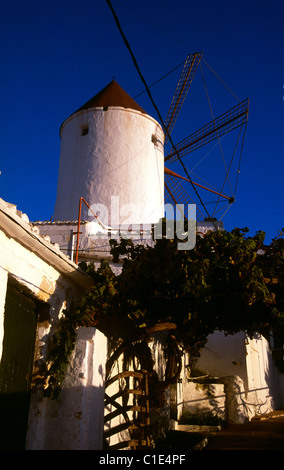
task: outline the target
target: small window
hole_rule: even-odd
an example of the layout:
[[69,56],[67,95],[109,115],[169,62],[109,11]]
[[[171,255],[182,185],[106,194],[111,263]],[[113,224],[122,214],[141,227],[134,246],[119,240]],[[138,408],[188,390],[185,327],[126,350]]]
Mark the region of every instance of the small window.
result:
[[83,136],[87,135],[89,130],[88,126],[85,126],[81,128],[81,136]]

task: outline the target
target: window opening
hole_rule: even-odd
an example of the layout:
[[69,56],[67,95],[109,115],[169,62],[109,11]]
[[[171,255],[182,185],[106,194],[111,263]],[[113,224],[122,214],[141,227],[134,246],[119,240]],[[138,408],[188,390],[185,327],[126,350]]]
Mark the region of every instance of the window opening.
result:
[[84,136],[88,134],[89,130],[88,126],[85,126],[81,128],[81,136]]

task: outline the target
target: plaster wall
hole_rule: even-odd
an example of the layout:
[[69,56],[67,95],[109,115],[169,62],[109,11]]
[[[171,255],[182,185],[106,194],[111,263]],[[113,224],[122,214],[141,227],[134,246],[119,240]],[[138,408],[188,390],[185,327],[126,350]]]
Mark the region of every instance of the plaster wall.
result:
[[280,396],[278,392],[278,370],[276,369],[268,341],[262,335],[255,335],[255,337],[247,340],[247,354],[246,358],[248,381],[248,388],[247,401],[249,405],[250,415],[267,413],[275,409],[279,406],[279,402]]
[[[41,235],[48,237],[52,243],[57,243],[64,254],[69,257],[72,262],[75,258],[74,252],[76,244],[77,237],[76,233],[78,230],[78,225],[75,221],[73,222],[60,223],[44,222],[35,222],[35,224],[38,228]],[[81,232],[85,232],[85,223],[81,228]],[[82,235],[81,233],[81,242],[85,237],[85,233]]]
[[190,416],[195,416],[197,421],[207,415],[211,414],[225,420],[226,418],[226,396],[224,390],[224,385],[218,383],[204,384],[193,381],[184,382],[182,400],[178,405],[178,419],[182,419],[184,420]]
[[0,231],[0,244],[2,248],[0,255],[0,262],[2,270],[18,279],[20,283],[24,285],[39,299],[45,301],[49,300],[56,290],[56,282],[60,277],[60,273],[51,266],[46,263],[35,254],[24,247],[16,241],[7,237],[4,233]]
[[[263,336],[257,335],[252,339],[248,338],[244,332],[233,335],[225,336],[223,332],[217,331],[212,335],[208,336],[208,341],[196,365],[193,375],[207,376],[216,382],[223,384],[226,397],[226,417],[229,422],[239,423],[250,419],[257,414],[270,412],[279,406],[279,398],[278,373],[273,362],[268,342]],[[183,401],[187,402],[189,394],[191,371],[187,371],[188,377],[184,378],[181,393]]]
[[[160,125],[151,117],[135,110],[116,107],[108,107],[108,109],[98,108],[80,111],[66,120],[62,127],[61,136],[61,148],[57,195],[54,215],[56,220],[77,220],[78,216],[79,197],[84,197],[90,206],[95,204],[105,225],[149,223],[157,222],[163,216],[164,206],[164,166],[163,141],[164,137]],[[89,220],[87,209],[83,206],[82,219]],[[82,129],[88,127],[87,135],[82,135]],[[100,205],[104,205],[108,210],[104,211]],[[118,203],[119,209],[115,211]]]
[[[78,260],[78,264],[82,261],[93,262],[97,268],[100,264],[102,258],[107,259],[113,271],[116,275],[120,274],[122,267],[122,262],[120,259],[118,263],[113,263],[113,257],[110,253],[110,246],[109,242],[110,238],[115,238],[117,233],[123,233],[129,239],[133,239],[134,243],[149,245],[152,243],[152,239],[144,238],[144,232],[142,235],[134,227],[134,231],[129,231],[123,226],[119,226],[120,232],[111,233],[110,237],[106,234],[102,235],[93,231],[93,222],[81,222],[80,229]],[[61,250],[73,261],[75,260],[76,252],[78,225],[76,222],[63,222],[56,221],[52,222],[36,222],[39,229],[40,233],[48,237],[52,243],[58,244]],[[143,228],[148,230],[148,225],[143,224]],[[119,241],[118,234],[116,239]]]
[[[105,365],[106,359],[107,339],[100,331],[93,328],[79,328],[75,346],[59,397],[51,400],[42,397],[33,408],[30,418],[30,430],[26,447],[31,450],[101,450],[103,445],[104,404]],[[44,412],[44,420],[41,419]]]

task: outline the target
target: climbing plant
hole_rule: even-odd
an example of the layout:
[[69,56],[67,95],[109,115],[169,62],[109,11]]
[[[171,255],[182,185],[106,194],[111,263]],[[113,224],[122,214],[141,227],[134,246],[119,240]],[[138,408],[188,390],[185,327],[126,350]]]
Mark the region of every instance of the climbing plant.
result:
[[[60,388],[76,336],[76,329],[81,326],[95,326],[108,336],[113,351],[106,364],[108,377],[116,360],[122,355],[125,369],[130,360],[136,359],[149,372],[152,406],[158,406],[168,385],[177,380],[181,367],[181,353],[186,350],[194,363],[205,345],[209,334],[218,329],[230,335],[245,330],[249,336],[257,332],[266,335],[270,329],[276,327],[282,332],[283,316],[284,245],[282,232],[267,248],[264,244],[265,234],[261,232],[249,237],[247,229],[236,229],[232,231],[210,231],[203,237],[198,237],[195,248],[191,250],[179,250],[177,246],[178,240],[163,237],[150,246],[134,245],[131,240],[110,240],[111,253],[117,263],[121,258],[123,263],[121,274],[115,276],[107,261],[103,260],[97,270],[93,264],[82,263],[81,267],[93,278],[94,284],[74,310],[66,313],[60,327],[52,339],[53,346],[49,358],[50,364],[47,382],[46,393],[52,395]],[[165,346],[166,372],[164,380],[159,381],[155,372],[149,342],[154,332],[163,330],[169,332]]]

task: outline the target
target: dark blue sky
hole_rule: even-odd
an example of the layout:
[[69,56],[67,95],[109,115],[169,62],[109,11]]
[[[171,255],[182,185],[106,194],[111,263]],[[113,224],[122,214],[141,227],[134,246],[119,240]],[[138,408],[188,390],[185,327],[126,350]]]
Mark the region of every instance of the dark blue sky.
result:
[[[189,53],[203,51],[202,73],[198,70],[171,137],[176,143],[211,120],[206,91],[215,117],[238,103],[223,83],[241,100],[250,98],[249,117],[241,163],[236,199],[222,220],[227,229],[248,226],[252,235],[258,230],[265,230],[268,243],[284,225],[283,208],[284,141],[283,137],[284,111],[284,67],[283,62],[284,38],[283,27],[284,5],[282,0],[263,1],[249,0],[228,1],[148,0],[111,0],[148,85],[155,82],[183,61]],[[143,90],[143,86],[105,0],[57,1],[41,2],[16,0],[2,3],[0,14],[1,59],[0,92],[1,123],[0,130],[0,197],[16,205],[33,220],[47,220],[53,213],[56,193],[60,146],[59,130],[61,122],[114,78],[133,97]],[[205,180],[218,189],[225,175],[225,169],[217,152],[219,146],[203,147],[197,161],[193,155],[183,161],[189,170],[195,169],[191,179]],[[180,68],[150,90],[163,116],[166,115],[181,70]],[[154,117],[158,118],[145,92],[135,100]],[[221,141],[229,161],[235,141],[232,134],[232,144]],[[234,186],[237,173],[232,167],[231,180]],[[209,197],[200,192],[206,202]]]

